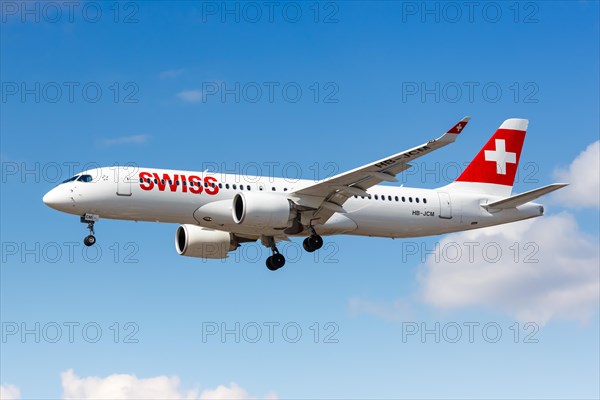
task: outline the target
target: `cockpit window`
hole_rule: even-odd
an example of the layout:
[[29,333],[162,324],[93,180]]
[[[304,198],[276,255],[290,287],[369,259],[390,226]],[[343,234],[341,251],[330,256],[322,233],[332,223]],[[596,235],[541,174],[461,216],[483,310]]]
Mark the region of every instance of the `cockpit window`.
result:
[[92,176],[90,175],[81,175],[77,180],[77,181],[86,182],[92,182]]
[[62,183],[66,183],[71,182],[76,180],[81,176],[77,175],[75,176],[74,176],[62,182]]

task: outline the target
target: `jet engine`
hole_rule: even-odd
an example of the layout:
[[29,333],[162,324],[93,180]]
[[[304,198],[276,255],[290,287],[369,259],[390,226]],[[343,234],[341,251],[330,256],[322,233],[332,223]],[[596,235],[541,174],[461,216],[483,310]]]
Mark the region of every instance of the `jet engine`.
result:
[[190,224],[185,224],[178,227],[176,233],[175,243],[178,254],[191,257],[208,258],[226,258],[228,252],[236,249],[240,246],[235,239],[230,233],[222,231],[209,229]]
[[233,205],[232,209],[233,219],[236,224],[260,228],[287,228],[292,226],[297,213],[293,202],[285,197],[280,195],[265,193],[253,193],[245,192],[236,194],[233,200]]

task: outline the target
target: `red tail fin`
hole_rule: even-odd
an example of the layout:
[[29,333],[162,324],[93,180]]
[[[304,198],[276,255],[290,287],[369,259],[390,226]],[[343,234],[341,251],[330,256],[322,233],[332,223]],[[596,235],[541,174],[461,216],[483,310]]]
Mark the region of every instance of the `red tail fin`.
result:
[[497,185],[503,185],[512,188],[517,170],[523,144],[528,124],[528,120],[524,119],[507,119],[500,127],[472,161],[461,175],[457,178],[456,182],[466,182],[481,183]]

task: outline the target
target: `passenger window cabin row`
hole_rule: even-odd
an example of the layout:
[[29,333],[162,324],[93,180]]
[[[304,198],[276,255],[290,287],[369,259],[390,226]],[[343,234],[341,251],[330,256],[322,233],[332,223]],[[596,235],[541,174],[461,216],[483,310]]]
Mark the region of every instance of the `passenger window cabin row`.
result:
[[369,200],[373,198],[377,200],[381,199],[382,201],[386,201],[405,202],[408,200],[409,204],[413,202],[420,203],[422,200],[422,203],[427,204],[427,199],[425,198],[412,197],[400,196],[402,197],[396,196],[387,195],[382,195],[374,194],[376,195],[360,196],[355,195],[352,197],[357,198],[367,199]]

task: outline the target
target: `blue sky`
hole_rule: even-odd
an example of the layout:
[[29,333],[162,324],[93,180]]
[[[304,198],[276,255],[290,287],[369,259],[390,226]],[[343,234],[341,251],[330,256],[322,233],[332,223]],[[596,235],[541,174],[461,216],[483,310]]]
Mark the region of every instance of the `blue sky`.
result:
[[[76,387],[91,387],[89,377],[97,377],[103,386],[125,378],[137,389],[154,384],[180,395],[219,397],[208,391],[223,385],[225,395],[290,398],[432,398],[465,397],[514,398],[599,398],[598,256],[599,14],[598,2],[571,2],[481,3],[471,11],[461,2],[362,2],[278,3],[270,17],[268,3],[174,2],[76,3],[71,10],[33,3],[3,2],[1,30],[1,278],[2,348],[0,381],[6,397],[37,398],[83,397]],[[455,144],[419,161],[401,180],[407,186],[436,187],[448,183],[454,166],[469,162],[504,118],[519,117],[531,120],[514,192],[526,191],[561,179],[573,183],[570,190],[545,199],[546,217],[483,233],[403,240],[333,236],[316,256],[301,252],[299,240],[288,246],[288,265],[274,274],[263,266],[267,251],[256,244],[225,261],[205,261],[178,256],[173,247],[174,225],[101,220],[96,227],[100,254],[85,253],[81,241],[87,231],[77,218],[48,209],[40,198],[74,168],[131,163],[148,167],[256,171],[312,179],[343,171],[435,138],[467,114],[473,119]],[[438,261],[428,250],[448,251],[474,241],[480,247],[498,246],[505,254],[500,262],[488,262],[478,249],[474,258],[451,263],[447,252]],[[257,343],[231,335],[202,337],[209,325],[234,329],[237,322],[248,336],[257,324],[264,334]],[[414,326],[435,329],[439,322],[441,338],[406,334]],[[495,343],[480,330],[487,325],[500,328],[503,336]],[[280,330],[286,325],[303,330],[296,344]],[[464,336],[454,344],[449,334],[458,324]],[[33,333],[20,337],[22,327],[35,331],[39,322],[40,344]],[[179,383],[145,380],[163,376],[179,378]],[[476,323],[473,343],[466,336],[468,323]],[[276,324],[273,343],[266,338],[269,323]],[[63,336],[52,344],[54,326],[61,326]],[[100,340],[90,344],[96,326],[103,330]],[[67,338],[69,324],[75,327],[72,344]],[[529,253],[538,262],[523,263]]]

